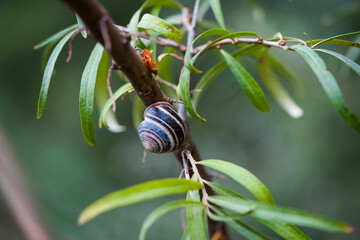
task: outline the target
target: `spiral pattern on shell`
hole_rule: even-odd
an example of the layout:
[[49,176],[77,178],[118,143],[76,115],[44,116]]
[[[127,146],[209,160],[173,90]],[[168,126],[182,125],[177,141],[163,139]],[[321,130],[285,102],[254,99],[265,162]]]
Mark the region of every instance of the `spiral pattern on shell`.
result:
[[185,137],[185,127],[183,122],[178,114],[174,109],[170,103],[166,102],[158,102],[151,105],[145,110],[144,115],[144,121],[140,123],[139,130],[139,135],[142,143],[145,149],[150,152],[157,153],[162,153],[169,152],[173,151],[182,145],[184,141]]

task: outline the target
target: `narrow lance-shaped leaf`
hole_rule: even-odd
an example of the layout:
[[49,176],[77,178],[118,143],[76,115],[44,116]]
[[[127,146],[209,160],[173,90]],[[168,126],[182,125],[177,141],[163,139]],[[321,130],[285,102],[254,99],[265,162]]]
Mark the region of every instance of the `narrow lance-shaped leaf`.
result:
[[274,70],[285,78],[285,80],[289,80],[293,83],[296,88],[300,93],[300,94],[304,94],[305,90],[304,91],[304,87],[301,81],[295,72],[290,69],[285,61],[281,61],[279,60],[273,55],[268,52],[266,58],[270,67],[274,69]]
[[147,217],[142,225],[140,233],[139,240],[145,240],[146,233],[147,231],[155,221],[165,214],[169,212],[180,208],[197,207],[203,207],[204,209],[205,205],[203,203],[199,202],[190,201],[182,200],[176,200],[178,201],[173,201],[165,204],[160,207],[157,208],[150,213]]
[[182,71],[181,71],[179,84],[180,88],[181,95],[179,97],[184,103],[185,106],[190,115],[196,120],[203,122],[206,122],[206,120],[199,115],[196,111],[192,104],[191,100],[190,91],[190,82],[189,84],[190,78],[190,71],[185,67],[183,67]]
[[[100,112],[102,111],[105,105],[109,98],[109,95],[107,87],[107,78],[109,67],[110,60],[106,52],[107,51],[103,51],[102,57],[98,66],[95,91],[95,97],[96,103]],[[105,125],[107,126],[109,131],[117,133],[122,132],[126,130],[126,127],[118,123],[115,113],[111,111],[107,111],[106,115],[104,118],[106,122]]]
[[78,24],[80,28],[83,28],[81,31],[81,36],[82,34],[83,38],[87,38],[87,33],[86,28],[84,28],[84,25],[81,19],[78,15],[79,14],[75,13]]
[[281,107],[293,118],[298,118],[302,116],[303,115],[303,111],[292,99],[288,94],[285,89],[281,84],[279,80],[267,63],[266,58],[264,57],[259,60],[258,65],[260,73],[266,85],[270,92]]
[[326,40],[328,41],[324,42],[325,39],[314,39],[316,40],[306,41],[305,44],[308,45],[315,44],[321,42],[323,43],[321,44],[326,44],[339,45],[343,46],[352,47],[360,48],[360,43],[351,41],[336,39]]
[[48,91],[55,63],[62,49],[65,44],[76,30],[72,30],[61,39],[52,52],[47,62],[43,77],[39,96],[38,103],[38,107],[37,118],[39,119],[42,115],[44,111],[47,100]]
[[293,49],[301,55],[309,65],[317,77],[326,93],[328,96],[334,107],[339,113],[348,123],[350,125],[356,130],[360,133],[360,120],[352,113],[348,109],[345,105],[343,97],[340,89],[335,79],[331,73],[327,69],[326,71],[326,66],[322,59],[318,56],[316,52],[310,48],[300,45],[291,46],[292,50]]
[[233,197],[237,197],[243,199],[244,199],[244,197],[237,193],[227,188],[212,182],[206,181],[205,180],[203,181],[220,195],[223,196]]
[[34,46],[34,49],[38,49],[41,48],[50,43],[58,40],[65,36],[68,33],[73,30],[78,28],[79,26],[78,24],[74,24],[54,34],[41,42]]
[[[195,87],[195,89],[198,89],[199,91],[193,93],[192,100],[194,106],[197,106],[198,102],[199,102],[200,98],[205,91],[206,89],[212,82],[227,66],[226,61],[224,60],[214,66],[210,69],[204,74],[203,74],[201,78]],[[264,47],[260,45],[250,45],[241,48],[233,53],[232,52],[232,56],[235,58],[240,58],[240,57],[254,52]]]
[[85,139],[89,145],[95,145],[96,143],[94,127],[93,119],[94,109],[94,95],[97,75],[98,67],[100,61],[103,53],[103,49],[102,45],[98,43],[94,48],[84,69],[81,80],[79,99],[80,116],[81,120],[81,126],[83,134]]
[[245,169],[232,163],[220,160],[204,160],[197,163],[214,169],[223,173],[227,175],[242,185],[247,189],[258,199],[262,202],[270,205],[274,205],[274,201],[272,196],[270,192],[264,184],[255,176],[252,173]]
[[192,190],[196,190],[200,189],[204,186],[198,182],[190,180],[180,179],[171,179],[166,179],[156,180],[139,184],[120,190],[114,192],[107,195],[88,206],[80,215],[78,220],[78,224],[82,225],[90,220],[103,213],[111,210],[115,208],[126,206],[149,200],[160,197],[174,194],[183,193]]
[[342,34],[327,38],[327,39],[322,40],[319,42],[318,42],[311,47],[314,48],[318,45],[329,41],[331,40],[340,38],[349,36],[358,35],[360,34],[360,31],[356,31],[358,32],[354,32]]
[[[244,223],[238,220],[226,218],[225,221],[227,225],[228,225],[234,230],[243,236],[247,239],[256,240],[270,240],[270,238],[264,235],[263,234]],[[224,211],[221,210],[217,208],[211,207],[212,210],[216,215],[221,217],[225,215]],[[210,217],[214,215],[213,213],[211,216],[211,212],[208,211]],[[219,221],[224,221],[220,219],[222,218],[218,219],[220,220],[214,219],[212,220]]]
[[218,23],[221,27],[221,28],[226,29],[225,23],[221,6],[220,1],[221,0],[209,0],[209,2],[215,17]]
[[[244,36],[252,36],[256,37],[260,39],[259,35],[253,32],[239,32],[229,33],[225,35],[222,34],[226,32],[226,30],[222,29],[212,29],[205,32],[200,35],[194,40],[190,46],[191,46],[197,41],[202,38],[209,36],[209,34],[213,31],[219,32],[220,33],[215,35],[224,35],[220,37],[211,42],[201,49],[195,56],[190,59],[190,48],[189,46],[185,54],[184,61],[184,65],[193,73],[199,74],[203,72],[197,69],[193,66],[193,65],[197,58],[210,48],[221,41],[227,39],[233,39],[237,37]],[[222,31],[223,33],[220,32]]]
[[41,68],[42,72],[44,72],[46,68],[50,55],[55,46],[58,42],[59,41],[54,41],[50,43],[44,48],[42,55],[41,62]]
[[132,113],[132,117],[133,125],[136,131],[137,131],[140,124],[143,120],[144,120],[143,115],[145,108],[142,102],[138,96],[136,96],[133,103]]
[[[99,127],[101,128],[104,123],[105,127],[109,127],[107,123],[108,122],[107,118],[107,114],[111,106],[112,106],[113,100],[112,98],[109,98],[104,105],[100,114],[99,121]],[[133,89],[132,85],[130,83],[126,83],[116,91],[115,90],[114,97],[114,101],[115,101],[119,98]]]
[[182,34],[180,30],[175,27],[171,24],[162,19],[152,15],[148,14],[144,14],[141,20],[138,24],[137,26],[139,29],[143,29],[155,32],[160,34],[168,38],[177,42],[181,41],[182,35]]
[[148,0],[143,3],[143,4],[135,13],[132,17],[129,24],[129,29],[131,33],[137,32],[137,25],[139,21],[140,17],[140,15],[144,9],[145,10],[147,8],[157,6],[163,6],[175,8],[180,9],[182,8],[182,6],[179,2],[172,0]]
[[290,222],[296,225],[298,225],[315,228],[331,232],[349,233],[353,231],[353,227],[341,221],[335,220],[301,210],[278,206],[271,206],[252,201],[236,198],[224,197],[220,197],[209,197],[208,199],[210,202],[226,209],[228,209],[237,213],[244,213],[248,212],[249,208],[252,207],[252,211],[250,212],[250,216],[265,220],[285,222]]
[[[186,208],[186,216],[187,228],[190,239],[191,240],[208,240],[207,227],[205,215],[205,208],[202,206],[194,206],[190,208]],[[199,191],[193,191],[193,197],[192,201],[199,202],[200,204],[200,198]],[[187,200],[191,201],[190,195],[188,192],[187,196]]]
[[360,65],[355,62],[347,57],[340,54],[336,52],[330,50],[324,49],[314,49],[315,51],[325,53],[332,56],[337,58],[342,61],[348,66],[352,69],[360,76]]
[[[304,240],[310,240],[310,238],[300,230],[293,225],[285,222],[277,222],[270,220],[265,220],[254,217],[254,218],[267,227],[272,230],[285,239]],[[252,234],[259,235],[255,232],[250,230],[248,226],[241,222],[233,219],[234,220],[227,220],[226,223],[232,228],[249,239],[257,238],[254,236],[249,236],[247,235]],[[213,183],[207,182],[205,183],[215,190],[219,195],[227,197],[233,197],[237,198],[246,199],[231,190]],[[215,213],[220,214],[216,212],[216,210]]]
[[233,57],[229,54],[223,50],[220,51],[230,69],[233,74],[246,95],[254,106],[261,112],[265,113],[269,113],[269,106],[264,94],[260,87],[257,83],[243,66]]

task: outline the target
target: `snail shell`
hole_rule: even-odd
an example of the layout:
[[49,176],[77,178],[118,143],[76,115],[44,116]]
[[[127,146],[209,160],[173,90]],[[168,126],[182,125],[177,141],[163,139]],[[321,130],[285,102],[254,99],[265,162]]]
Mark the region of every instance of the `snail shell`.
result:
[[142,143],[146,151],[157,153],[162,153],[169,152],[173,151],[182,145],[184,141],[185,137],[185,127],[183,122],[178,114],[174,109],[170,103],[166,102],[158,102],[151,105],[145,110],[144,115],[144,121],[140,123],[139,130],[139,135]]

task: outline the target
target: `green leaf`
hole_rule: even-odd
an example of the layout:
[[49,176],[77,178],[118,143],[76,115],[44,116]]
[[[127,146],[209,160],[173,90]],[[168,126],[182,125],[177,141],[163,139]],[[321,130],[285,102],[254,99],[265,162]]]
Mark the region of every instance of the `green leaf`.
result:
[[186,227],[181,238],[181,240],[190,240],[188,233],[188,228]]
[[242,185],[247,189],[260,201],[266,204],[274,205],[274,201],[272,196],[270,192],[262,182],[255,176],[252,173],[245,169],[232,163],[220,160],[204,160],[197,163],[214,169],[223,173],[227,175]]
[[79,103],[81,123],[82,132],[85,139],[89,145],[96,145],[95,133],[93,120],[94,108],[94,96],[97,74],[98,70],[98,66],[102,57],[103,51],[104,50],[101,44],[97,43],[93,50],[85,67],[82,75],[80,89],[79,99]]
[[244,199],[244,197],[237,193],[229,189],[215,183],[204,180],[205,183],[214,190],[220,195],[222,196],[235,197]]
[[221,7],[220,0],[209,0],[209,2],[215,17],[218,23],[221,27],[221,28],[226,29],[225,23],[224,20],[223,13]]
[[260,112],[267,113],[269,112],[269,106],[263,92],[260,87],[257,83],[245,68],[233,57],[229,54],[223,50],[220,51],[226,62],[244,92],[251,102]]
[[192,48],[193,45],[199,40],[206,37],[213,36],[223,36],[229,34],[230,32],[224,29],[216,28],[205,31],[205,32],[202,33],[197,37],[194,39],[192,43],[188,47],[184,57],[184,64],[191,72],[196,73],[201,73],[201,71],[196,69],[193,65],[192,61],[191,60],[191,56],[190,52]]
[[325,53],[337,58],[342,61],[351,68],[359,75],[360,75],[360,65],[345,56],[342,55],[336,52],[330,50],[324,49],[314,49],[315,51]]
[[150,213],[147,217],[142,225],[140,233],[139,240],[145,240],[146,233],[147,231],[155,221],[165,214],[171,211],[181,208],[201,207],[204,208],[205,206],[203,203],[199,202],[188,201],[182,200],[176,200],[178,201],[173,201],[165,204],[160,207],[157,208]]
[[50,43],[45,47],[45,48],[42,55],[41,64],[41,68],[42,72],[44,72],[46,68],[48,60],[49,60],[49,57],[56,44],[58,43],[58,41],[54,41]]
[[[206,89],[212,82],[227,66],[225,60],[224,60],[214,66],[210,69],[204,74],[203,75],[200,80],[195,87],[195,89],[201,90],[198,92],[194,92],[192,97],[192,101],[194,106],[197,106],[198,102],[199,102],[200,98],[205,91]],[[242,48],[232,54],[233,58],[240,58],[240,57],[256,51],[264,47],[260,45],[250,45]]]
[[[104,123],[105,127],[109,127],[108,124],[107,114],[111,106],[113,101],[112,98],[109,98],[104,105],[100,114],[99,121],[99,127],[101,128]],[[120,87],[114,94],[114,101],[115,101],[123,95],[133,89],[131,83],[127,83]]]
[[55,47],[50,56],[45,69],[43,77],[39,96],[37,118],[40,119],[44,111],[47,100],[48,91],[55,63],[62,49],[65,44],[76,30],[72,30],[63,37]]
[[261,58],[258,63],[259,70],[264,82],[272,95],[273,95],[275,99],[278,103],[291,117],[296,119],[297,118],[301,117],[303,115],[303,111],[292,99],[288,94],[275,74],[269,66],[266,60],[266,58]]
[[294,225],[284,222],[278,222],[271,220],[266,220],[256,217],[253,218],[255,219],[285,239],[290,240],[310,240],[312,239],[296,227]]
[[163,6],[175,8],[180,9],[182,9],[183,6],[179,3],[177,1],[171,0],[148,0],[143,3],[143,4],[135,13],[132,17],[129,24],[129,31],[132,33],[137,32],[137,27],[140,17],[141,12],[147,8],[153,7],[156,6]]
[[180,41],[182,37],[182,34],[180,30],[179,30],[171,24],[162,19],[149,14],[144,14],[141,20],[137,25],[138,29],[143,29],[155,32],[160,34],[176,42]]
[[339,45],[351,47],[355,47],[360,48],[360,43],[349,41],[336,39],[328,40],[325,43],[324,40],[326,39],[314,39],[316,40],[306,41],[305,44],[307,45],[316,44],[320,42],[322,42],[322,44],[328,44]]
[[[83,28],[84,26],[83,22],[80,17],[79,17],[77,13],[75,13],[77,22],[79,27],[79,28]],[[87,32],[85,28],[82,30],[81,31],[81,35],[84,36],[82,37],[86,39],[87,37]]]
[[204,17],[208,11],[210,7],[210,5],[209,1],[200,1],[200,4],[198,12],[198,20],[203,20]]
[[[190,240],[208,240],[207,227],[205,215],[205,208],[202,206],[194,206],[190,208],[186,208],[186,217],[188,233],[190,237]],[[193,201],[196,201],[200,203],[200,200],[199,191],[193,191]],[[190,195],[188,192],[187,196],[187,200],[192,200],[190,199]]]
[[[316,46],[329,41],[331,40],[340,38],[349,36],[358,35],[360,34],[360,31],[356,31],[358,32],[354,32],[343,34],[338,35],[324,39],[316,43],[311,47],[313,48],[317,47]],[[312,41],[313,43],[315,42],[313,41]]]
[[[211,29],[207,31],[206,31],[198,36],[192,43],[188,48],[185,54],[184,61],[184,65],[193,73],[199,74],[203,72],[197,69],[193,66],[193,65],[197,58],[201,55],[207,50],[219,42],[226,39],[233,39],[240,36],[254,36],[260,39],[259,35],[253,32],[242,32],[228,33],[228,31],[223,29]],[[193,44],[200,39],[206,37],[211,36],[213,35],[218,35],[222,36],[218,38],[208,44],[203,48],[190,60],[190,51]]]
[[[95,91],[95,98],[99,111],[100,112],[101,112],[105,105],[109,97],[109,95],[107,87],[107,78],[109,67],[109,58],[106,52],[107,51],[103,51],[102,57],[98,66]],[[122,132],[126,131],[126,127],[118,123],[115,113],[111,111],[107,111],[107,113],[105,117],[106,119],[106,125],[108,130],[115,133]]]
[[168,179],[164,179],[147,182],[131,186],[127,188],[120,190],[114,192],[107,195],[88,206],[80,215],[78,220],[78,224],[82,225],[90,220],[103,213],[111,210],[116,208],[126,206],[145,201],[169,195],[187,192],[187,191],[200,189],[204,186],[198,182],[190,180],[180,179],[174,179],[170,178]]
[[237,213],[244,213],[248,212],[249,208],[254,207],[250,214],[253,217],[257,218],[271,221],[290,222],[297,225],[315,228],[331,232],[349,233],[353,231],[353,227],[341,221],[335,220],[305,211],[285,207],[275,206],[271,206],[267,205],[257,202],[236,198],[224,197],[209,197],[208,199],[210,202],[226,209],[228,209]]
[[[264,220],[254,217],[254,218],[267,227],[271,229],[285,239],[293,240],[306,240],[311,239],[307,235],[291,224],[284,222],[277,222]],[[231,220],[227,219],[226,222],[228,225],[241,234],[246,237],[248,233],[249,234],[256,234],[256,230],[251,230],[251,228],[243,223],[237,220]],[[216,191],[219,195],[227,197],[236,197],[246,199],[231,190],[218,185],[219,186],[214,186],[214,183],[204,182]],[[216,212],[216,209],[212,209],[218,214],[219,216],[219,212]],[[247,237],[250,239],[257,238],[253,237]],[[217,210],[220,211],[222,210]]]
[[335,79],[331,73],[327,69],[326,71],[326,66],[322,59],[318,56],[316,52],[310,48],[300,45],[291,46],[292,50],[293,49],[301,55],[309,65],[317,77],[326,93],[328,96],[334,107],[338,112],[354,129],[360,133],[360,120],[352,113],[348,109],[345,105],[343,97],[340,89]]
[[[266,240],[270,240],[270,238],[264,235],[246,224],[238,220],[231,219],[227,218],[229,219],[225,219],[226,224],[228,225],[237,232],[243,236],[248,239],[255,240],[261,240],[265,239]],[[211,207],[211,209],[215,212],[217,216],[221,216],[219,217],[225,216],[225,212],[217,208]],[[210,211],[208,211],[209,217],[214,216],[214,214],[212,214],[212,216]],[[218,221],[224,221],[220,219],[217,220],[213,218],[213,220]]]
[[34,49],[38,49],[43,47],[48,44],[52,42],[57,41],[62,38],[71,31],[74,32],[73,30],[77,29],[79,27],[78,24],[74,24],[58,32],[51,36],[34,46]]
[[145,108],[140,98],[136,95],[133,105],[132,111],[132,115],[133,125],[136,131],[137,131],[140,124],[144,119],[143,120],[143,115]]
[[269,53],[268,52],[266,58],[270,66],[280,74],[287,80],[290,80],[300,92],[302,95],[305,92],[304,87],[298,76],[297,76],[295,72],[294,72],[288,67],[286,62],[278,60],[275,56]]
[[188,112],[194,119],[199,121],[202,122],[206,122],[206,119],[202,118],[196,111],[192,104],[191,100],[190,91],[190,82],[189,84],[190,78],[190,71],[185,67],[183,67],[182,71],[181,71],[179,84],[181,93],[181,96],[178,97],[183,101],[186,108]]

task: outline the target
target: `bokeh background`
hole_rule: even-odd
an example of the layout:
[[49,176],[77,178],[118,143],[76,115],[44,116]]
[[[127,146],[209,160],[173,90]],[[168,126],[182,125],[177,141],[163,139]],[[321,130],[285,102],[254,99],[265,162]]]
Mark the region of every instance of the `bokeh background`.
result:
[[[82,136],[78,107],[78,95],[81,75],[94,43],[91,37],[85,40],[80,37],[75,39],[73,57],[70,63],[64,63],[68,53],[65,47],[56,64],[56,71],[51,83],[46,110],[41,120],[36,119],[37,100],[42,77],[41,64],[41,50],[34,51],[33,46],[50,35],[76,22],[73,12],[58,1],[1,0],[0,5],[0,123],[1,133],[12,149],[42,221],[54,239],[136,239],[142,222],[151,210],[167,201],[181,196],[158,199],[109,212],[81,227],[76,226],[77,216],[88,204],[110,192],[134,184],[149,180],[178,176],[181,170],[172,154],[157,155],[149,154],[146,163],[141,163],[143,151],[131,119],[132,97],[118,103],[117,115],[120,122],[128,127],[126,133],[114,134],[96,127],[97,147],[88,146]],[[268,186],[278,204],[300,208],[347,221],[358,229],[351,235],[332,234],[306,228],[301,228],[314,239],[360,239],[360,136],[334,110],[316,78],[300,56],[294,53],[271,49],[272,53],[283,59],[299,76],[305,87],[305,94],[299,94],[290,83],[284,83],[296,101],[305,111],[304,117],[296,120],[292,119],[278,106],[269,93],[265,92],[270,104],[271,112],[265,115],[258,112],[249,102],[228,70],[222,73],[204,94],[199,105],[199,112],[209,121],[204,124],[190,120],[193,134],[203,158],[221,159],[233,162],[250,170]],[[359,1],[329,0],[317,0],[269,1],[261,0],[258,8],[251,4],[255,1],[222,1],[226,24],[239,31],[255,31],[265,38],[280,32],[284,35],[305,39],[304,31],[314,39],[359,30]],[[337,60],[322,55],[330,70],[336,77],[350,109],[360,117],[360,77]],[[181,235],[180,211],[166,215],[150,229],[148,239],[179,239]],[[1,192],[0,195],[0,239],[15,240],[24,238]],[[101,0],[117,23],[125,26],[142,1],[116,1]],[[250,58],[242,58],[242,62],[263,87],[254,60]],[[204,70],[220,60],[218,56],[210,54],[197,65]],[[249,197],[247,192],[231,181],[215,180]],[[348,48],[325,46],[345,54]],[[122,81],[113,76],[112,84],[117,87]],[[173,76],[178,77],[179,66],[175,66]],[[182,4],[191,6],[194,1],[184,0]],[[205,17],[213,21],[213,16],[210,11]],[[352,53],[359,63],[356,51]]]

